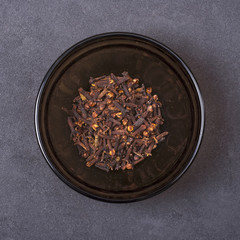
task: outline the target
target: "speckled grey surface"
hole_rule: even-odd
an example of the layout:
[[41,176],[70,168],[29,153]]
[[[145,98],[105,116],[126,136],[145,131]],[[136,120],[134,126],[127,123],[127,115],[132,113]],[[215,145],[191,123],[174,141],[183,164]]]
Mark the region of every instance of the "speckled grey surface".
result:
[[[240,169],[239,152],[240,87],[240,39],[240,4],[239,0],[223,1],[113,1],[108,0],[98,1],[85,0],[57,1],[36,1],[0,0],[0,117],[1,121],[0,130],[0,239],[6,240],[33,239],[187,239],[229,239],[240,239]],[[108,31],[130,31],[150,36],[166,44],[180,55],[190,67],[198,81],[206,104],[206,128],[203,142],[196,160],[184,176],[166,192],[147,200],[129,204],[115,204],[105,203],[90,199],[74,191],[57,178],[45,161],[39,149],[34,132],[34,103],[38,89],[46,72],[55,59],[64,51],[76,42],[89,36]]]

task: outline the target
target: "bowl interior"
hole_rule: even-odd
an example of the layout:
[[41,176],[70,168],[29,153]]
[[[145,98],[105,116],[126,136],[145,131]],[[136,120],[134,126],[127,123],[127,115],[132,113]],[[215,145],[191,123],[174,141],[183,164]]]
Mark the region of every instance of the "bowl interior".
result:
[[[189,165],[199,143],[199,137],[201,130],[201,112],[198,94],[191,76],[182,63],[169,51],[163,46],[140,37],[121,35],[111,35],[93,38],[76,45],[64,53],[52,67],[46,76],[39,95],[36,110],[37,114],[36,121],[39,141],[44,154],[54,171],[66,182],[77,190],[90,196],[110,200],[133,200],[147,196],[163,189],[177,179]],[[112,73],[119,75],[124,71],[128,71],[130,76],[138,78],[147,87],[153,87],[153,93],[158,95],[163,105],[162,112],[165,122],[161,131],[169,131],[168,135],[164,142],[160,143],[154,151],[152,156],[146,159],[132,170],[104,172],[94,167],[89,168],[85,166],[84,161],[79,155],[76,147],[70,139],[70,131],[68,127],[66,113],[62,111],[61,107],[71,108],[73,98],[77,96],[79,87],[89,90],[89,76],[96,77]]]

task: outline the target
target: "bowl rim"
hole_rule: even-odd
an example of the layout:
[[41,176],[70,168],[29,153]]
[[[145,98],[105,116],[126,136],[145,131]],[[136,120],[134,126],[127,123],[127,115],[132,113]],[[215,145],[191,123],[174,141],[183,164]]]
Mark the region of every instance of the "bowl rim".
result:
[[[164,44],[150,37],[143,35],[135,33],[129,32],[105,32],[107,33],[98,34],[84,39],[80,41],[73,45],[61,54],[55,61],[51,66],[45,75],[38,91],[35,103],[34,116],[34,121],[35,133],[40,150],[46,161],[55,174],[65,183],[73,189],[78,192],[88,197],[92,198],[96,200],[100,200],[105,202],[120,203],[134,202],[146,199],[156,195],[166,190],[180,179],[184,174],[190,166],[195,158],[198,152],[203,139],[205,120],[205,112],[204,103],[199,86],[193,74],[190,69],[184,61],[172,50]],[[39,113],[41,103],[41,99],[44,92],[44,89],[47,83],[49,78],[54,70],[63,59],[76,48],[86,43],[103,38],[108,37],[131,37],[140,39],[156,45],[164,49],[165,50],[180,63],[189,76],[196,91],[196,95],[199,102],[200,114],[200,123],[199,134],[196,142],[196,146],[187,164],[177,176],[165,186],[163,188],[155,190],[154,192],[139,197],[128,199],[111,199],[98,196],[83,190],[79,188],[72,183],[67,179],[64,176],[54,165],[51,160],[48,156],[43,143],[40,132]]]

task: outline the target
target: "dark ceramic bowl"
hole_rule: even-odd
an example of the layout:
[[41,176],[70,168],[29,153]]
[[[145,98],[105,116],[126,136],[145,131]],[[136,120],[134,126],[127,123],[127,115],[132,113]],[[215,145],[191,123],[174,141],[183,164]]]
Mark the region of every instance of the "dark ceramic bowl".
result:
[[[55,173],[68,185],[79,192],[95,199],[114,202],[129,202],[147,198],[166,189],[179,179],[191,164],[199,148],[204,129],[204,110],[203,103],[197,83],[189,69],[183,61],[171,50],[162,44],[145,36],[129,33],[107,33],[91,37],[76,44],[61,55],[51,67],[45,77],[38,93],[35,111],[35,125],[37,138],[42,152],[48,163]],[[158,95],[163,105],[163,116],[165,120],[162,131],[168,131],[169,135],[153,152],[152,156],[135,166],[134,170],[114,171],[107,173],[94,167],[89,168],[85,166],[84,162],[78,154],[78,150],[70,139],[70,131],[67,124],[66,114],[61,110],[62,106],[71,108],[73,98],[78,95],[78,88],[90,89],[88,81],[90,76],[95,77],[113,72],[118,76],[124,71],[128,71],[131,76],[138,78],[148,87],[153,87],[153,93]]]

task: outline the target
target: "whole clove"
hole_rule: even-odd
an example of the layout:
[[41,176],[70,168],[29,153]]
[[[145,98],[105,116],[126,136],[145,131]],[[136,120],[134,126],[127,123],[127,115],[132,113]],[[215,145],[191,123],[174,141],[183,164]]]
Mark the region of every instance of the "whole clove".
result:
[[144,84],[139,88],[139,78],[131,78],[127,72],[123,72],[121,76],[117,76],[112,73],[108,76],[104,75],[96,78],[90,77],[89,82],[91,86],[89,92],[81,88],[78,89],[79,95],[73,99],[73,106],[71,110],[62,108],[68,115],[67,120],[71,133],[70,137],[78,149],[79,154],[83,157],[87,167],[94,166],[107,172],[111,170],[126,170],[133,169],[135,165],[142,161],[147,157],[152,155],[152,151],[158,144],[164,140],[168,132],[160,132],[164,120],[161,111],[162,104],[157,95],[152,95],[153,90],[151,87],[145,88]]

